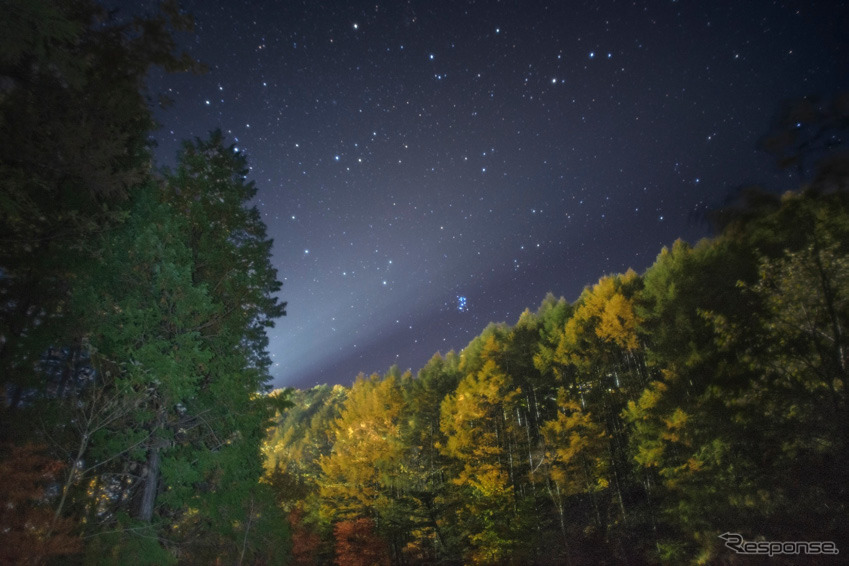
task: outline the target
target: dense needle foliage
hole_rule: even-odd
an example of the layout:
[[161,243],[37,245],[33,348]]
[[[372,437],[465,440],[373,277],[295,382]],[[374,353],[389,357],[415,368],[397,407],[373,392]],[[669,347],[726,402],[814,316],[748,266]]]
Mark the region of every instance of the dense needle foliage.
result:
[[288,555],[289,536],[283,513],[273,502],[269,486],[259,482],[263,467],[260,446],[274,410],[286,406],[285,396],[266,394],[269,379],[266,330],[285,309],[275,296],[280,287],[270,261],[271,244],[258,213],[250,204],[255,192],[244,157],[216,131],[207,139],[184,143],[174,171],[155,172],[147,143],[153,123],[144,81],[151,66],[175,72],[199,67],[176,52],[172,33],[189,30],[191,22],[171,3],[152,16],[121,22],[89,0],[62,2],[11,0],[2,4],[0,79],[0,175],[0,375],[3,399],[0,426],[3,430],[0,533],[3,561],[38,564],[58,559],[94,564],[279,563]]

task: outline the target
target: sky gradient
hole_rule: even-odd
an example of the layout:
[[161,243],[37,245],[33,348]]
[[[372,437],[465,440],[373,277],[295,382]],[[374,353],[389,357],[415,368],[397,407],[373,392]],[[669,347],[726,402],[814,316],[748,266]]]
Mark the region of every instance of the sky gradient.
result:
[[206,75],[152,76],[149,88],[172,97],[174,106],[158,113],[158,162],[171,164],[179,142],[220,127],[248,158],[258,190],[257,204],[275,242],[273,262],[279,272],[288,313],[269,334],[275,386],[309,387],[318,383],[351,383],[358,372],[384,372],[393,364],[416,371],[437,351],[460,350],[490,321],[514,323],[524,308],[535,309],[548,291],[572,301],[601,275],[649,267],[662,247],[680,237],[692,241],[710,234],[704,213],[722,204],[737,187],[757,183],[778,191],[800,183],[793,172],[781,172],[757,146],[784,101],[804,95],[827,95],[848,87],[847,5],[837,2],[377,2],[246,2],[185,0],[181,5],[196,18],[196,35],[182,37],[183,47],[211,68]]

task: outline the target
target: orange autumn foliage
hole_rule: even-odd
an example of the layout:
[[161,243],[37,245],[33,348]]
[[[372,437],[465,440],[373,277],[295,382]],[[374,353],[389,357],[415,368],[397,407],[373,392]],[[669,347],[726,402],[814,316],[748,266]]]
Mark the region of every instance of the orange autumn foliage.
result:
[[292,531],[292,555],[294,564],[307,566],[316,562],[316,556],[321,544],[321,538],[307,525],[303,523],[304,512],[302,508],[297,507],[291,511],[288,518]]
[[341,521],[334,526],[334,534],[336,541],[336,565],[341,566],[388,566],[390,562],[387,546],[383,540],[374,532],[375,526],[373,519],[363,518]]
[[60,462],[44,456],[44,447],[29,444],[22,446],[7,445],[0,447],[0,503],[0,564],[34,565],[46,563],[51,557],[75,554],[81,551],[82,545],[79,538],[71,534],[73,524],[70,520],[59,518],[54,521],[54,512],[45,501],[45,487],[54,482],[64,465]]

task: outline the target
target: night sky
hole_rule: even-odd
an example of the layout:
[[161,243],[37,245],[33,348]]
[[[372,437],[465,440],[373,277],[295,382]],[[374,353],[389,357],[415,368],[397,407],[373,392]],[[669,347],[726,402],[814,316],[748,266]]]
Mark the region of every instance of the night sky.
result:
[[196,35],[182,38],[184,49],[210,67],[207,75],[152,76],[149,87],[170,96],[176,104],[158,114],[158,163],[172,164],[179,142],[220,127],[248,157],[259,192],[256,202],[275,242],[273,262],[279,272],[288,313],[269,334],[275,386],[309,387],[317,383],[351,383],[358,372],[384,372],[393,364],[416,371],[437,351],[460,350],[491,321],[514,323],[524,308],[535,310],[548,291],[572,301],[601,275],[650,267],[661,248],[680,237],[693,242],[710,233],[703,213],[721,204],[741,185],[759,183],[775,191],[798,186],[798,176],[777,170],[771,157],[756,150],[782,103],[789,98],[848,89],[847,4],[838,2],[518,2],[383,2],[252,2],[185,0],[180,4],[196,18]]

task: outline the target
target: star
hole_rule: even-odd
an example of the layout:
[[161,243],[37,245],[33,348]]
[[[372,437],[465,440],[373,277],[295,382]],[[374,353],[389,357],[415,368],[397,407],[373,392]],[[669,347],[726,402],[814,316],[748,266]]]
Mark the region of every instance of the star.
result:
[[[797,187],[756,149],[757,140],[780,102],[808,92],[827,93],[849,88],[846,76],[836,76],[805,27],[792,10],[768,10],[751,3],[738,3],[734,26],[705,26],[712,17],[697,3],[680,2],[627,13],[605,3],[516,4],[457,0],[432,11],[404,5],[318,10],[309,3],[288,3],[286,12],[250,6],[234,11],[224,0],[209,0],[197,14],[196,35],[182,46],[211,68],[207,75],[150,75],[149,92],[167,94],[175,104],[154,114],[163,129],[154,133],[157,163],[173,163],[181,142],[220,126],[237,153],[248,158],[246,179],[258,190],[252,201],[274,242],[270,252],[293,316],[278,320],[268,350],[286,363],[271,370],[277,386],[333,381],[347,384],[359,372],[382,372],[396,360],[416,372],[437,349],[461,349],[491,320],[515,323],[504,316],[538,306],[547,291],[574,301],[584,287],[612,269],[648,269],[662,244],[709,235],[707,226],[694,226],[683,211],[708,211],[726,199],[728,188],[750,179],[779,192]],[[705,37],[711,38],[678,50],[675,37]],[[397,319],[417,329],[409,335],[390,332]],[[340,361],[356,341],[361,358]],[[675,34],[652,22],[674,22]],[[467,315],[472,296],[478,321]],[[333,315],[335,334],[322,324]],[[776,56],[794,64],[776,65]],[[807,17],[819,24],[815,9]]]

